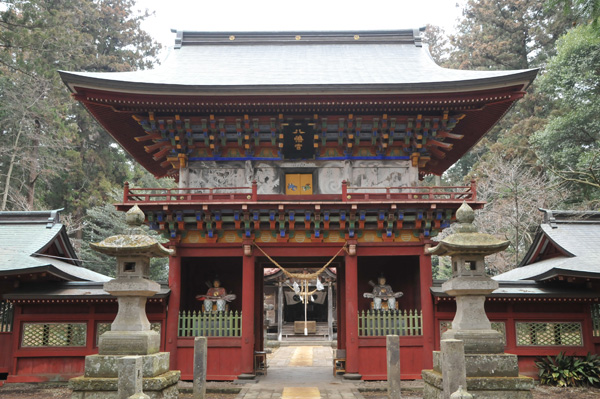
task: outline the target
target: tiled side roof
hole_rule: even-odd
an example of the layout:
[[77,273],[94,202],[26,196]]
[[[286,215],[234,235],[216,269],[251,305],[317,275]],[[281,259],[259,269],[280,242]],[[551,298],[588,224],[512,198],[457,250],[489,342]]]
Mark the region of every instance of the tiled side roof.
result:
[[[111,296],[103,288],[103,284],[96,282],[74,282],[54,282],[42,285],[39,284],[21,287],[16,291],[3,295],[7,299],[13,300],[24,299],[84,299],[82,298],[91,299],[106,298]],[[160,291],[151,298],[163,298],[169,296],[170,290],[166,284],[161,284]]]
[[533,255],[531,249],[527,254],[524,265],[502,274],[493,278],[497,280],[521,280],[528,279],[541,280],[558,275],[600,278],[600,221],[598,217],[600,213],[596,212],[588,212],[582,213],[572,212],[561,218],[548,218],[547,214],[545,223],[541,224],[539,232],[536,236],[532,248],[538,247],[543,240],[549,240],[549,245],[553,245],[568,256],[560,256],[533,262]]
[[[598,298],[598,293],[592,289],[584,290],[567,286],[549,286],[532,280],[514,281],[500,280],[498,289],[495,290],[488,296],[493,297],[503,297],[507,298],[514,297],[520,298],[525,297],[532,298]],[[450,296],[441,289],[441,281],[435,281],[430,290],[435,297],[447,297]]]
[[65,258],[75,258],[75,252],[71,246],[64,227],[59,221],[57,211],[53,217],[51,211],[47,212],[0,212],[0,275],[13,275],[22,273],[26,271],[31,273],[40,272],[47,272],[68,280],[107,281],[111,278],[76,265],[78,260],[64,260],[42,256],[42,250],[55,241],[62,241],[66,247]]

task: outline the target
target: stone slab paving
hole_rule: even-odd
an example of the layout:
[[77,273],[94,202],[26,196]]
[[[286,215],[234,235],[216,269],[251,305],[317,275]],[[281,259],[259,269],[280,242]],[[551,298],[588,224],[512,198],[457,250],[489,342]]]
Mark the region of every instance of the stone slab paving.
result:
[[310,346],[303,346],[301,347],[297,347],[292,355],[292,357],[289,362],[289,366],[294,367],[309,367],[313,366],[313,351],[314,347]]
[[288,346],[275,349],[268,357],[268,375],[258,377],[258,383],[250,384],[242,389],[237,399],[365,399],[357,390],[355,383],[344,380],[341,376],[333,376],[333,349],[328,346]]

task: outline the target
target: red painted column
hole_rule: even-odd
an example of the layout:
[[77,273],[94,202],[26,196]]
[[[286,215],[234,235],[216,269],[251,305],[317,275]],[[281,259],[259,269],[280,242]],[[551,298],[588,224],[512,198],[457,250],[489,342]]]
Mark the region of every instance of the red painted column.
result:
[[242,288],[242,336],[241,361],[241,369],[242,373],[253,373],[255,333],[254,335],[255,299],[255,257],[253,251],[250,256],[243,255]]
[[181,294],[181,257],[176,255],[169,258],[169,287],[171,291],[170,293],[167,311],[166,336],[166,351],[170,353],[170,367],[173,371],[178,369],[177,362],[177,351],[178,329]]
[[345,322],[346,344],[346,372],[355,374],[358,373],[359,367],[358,348],[359,350],[358,339],[358,296],[357,255],[345,254]]
[[430,290],[432,283],[432,275],[431,256],[422,254],[420,256],[420,298],[422,313],[423,352],[423,369],[431,369],[433,366],[433,357],[432,353],[434,349],[434,313],[432,296]]

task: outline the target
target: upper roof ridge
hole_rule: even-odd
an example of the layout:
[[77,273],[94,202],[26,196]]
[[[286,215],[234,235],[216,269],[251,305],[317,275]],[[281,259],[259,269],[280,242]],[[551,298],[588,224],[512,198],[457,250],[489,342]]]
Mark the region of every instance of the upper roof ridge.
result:
[[256,32],[242,31],[233,32],[223,31],[219,32],[211,31],[182,31],[173,30],[176,34],[175,45],[176,49],[186,46],[223,44],[240,45],[261,45],[268,44],[273,45],[280,44],[284,45],[297,44],[366,44],[397,43],[413,44],[420,48],[422,41],[421,33],[425,28],[416,29],[357,31],[265,31]]
[[544,224],[549,224],[552,228],[557,223],[593,223],[597,224],[600,223],[600,212],[596,211],[584,211],[562,210],[553,210],[540,208],[539,210],[544,213]]
[[0,224],[46,224],[47,228],[51,228],[56,224],[60,224],[60,212],[65,209],[57,209],[55,210],[33,211],[4,211],[0,212]]

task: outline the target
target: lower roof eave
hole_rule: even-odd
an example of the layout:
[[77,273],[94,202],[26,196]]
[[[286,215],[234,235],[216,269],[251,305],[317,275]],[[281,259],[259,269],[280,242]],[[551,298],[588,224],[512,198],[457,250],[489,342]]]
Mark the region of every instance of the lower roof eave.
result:
[[476,79],[449,81],[419,82],[411,83],[374,83],[362,84],[340,83],[318,84],[273,84],[251,85],[187,85],[163,83],[152,83],[106,79],[84,76],[77,73],[59,71],[63,81],[73,93],[78,93],[81,89],[108,90],[132,94],[155,95],[217,96],[278,95],[349,95],[410,94],[460,93],[473,91],[490,90],[512,86],[518,86],[522,91],[526,90],[538,73],[538,69],[531,69],[508,75]]

